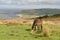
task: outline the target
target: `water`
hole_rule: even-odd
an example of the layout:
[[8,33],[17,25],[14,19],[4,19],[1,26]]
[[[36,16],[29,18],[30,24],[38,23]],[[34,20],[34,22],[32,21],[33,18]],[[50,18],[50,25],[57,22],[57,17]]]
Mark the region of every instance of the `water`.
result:
[[6,19],[17,18],[18,16],[17,15],[13,13],[12,14],[8,14],[4,13],[6,14],[0,13],[0,19]]
[[0,19],[10,19],[19,17],[18,15],[17,17],[17,12],[20,12],[20,10],[16,9],[0,9]]

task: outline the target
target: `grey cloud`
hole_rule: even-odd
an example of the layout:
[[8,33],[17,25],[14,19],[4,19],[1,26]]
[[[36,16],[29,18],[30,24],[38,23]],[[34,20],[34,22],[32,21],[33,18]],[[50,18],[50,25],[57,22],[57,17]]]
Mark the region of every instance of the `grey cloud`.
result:
[[[4,2],[0,2],[0,4],[0,8],[19,8],[17,9],[21,8],[23,9],[27,8],[25,9],[30,8],[60,8],[60,1],[58,0],[44,0],[46,1],[42,0],[44,1],[34,2],[27,2],[27,0],[26,1],[24,0],[12,0],[14,1],[11,0],[11,2],[9,4],[8,1]],[[1,6],[1,5],[5,5],[3,6]]]
[[7,5],[5,4],[10,5],[60,5],[60,1],[58,0],[44,0],[37,2],[39,1],[35,2],[29,2],[26,0],[2,0],[4,1],[0,0],[0,4]]

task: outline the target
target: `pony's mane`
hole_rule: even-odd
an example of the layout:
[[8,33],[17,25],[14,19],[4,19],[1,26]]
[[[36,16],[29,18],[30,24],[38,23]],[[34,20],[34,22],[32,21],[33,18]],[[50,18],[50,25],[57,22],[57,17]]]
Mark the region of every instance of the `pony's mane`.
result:
[[44,17],[39,17],[41,16],[37,17],[37,19],[42,19]]
[[44,15],[46,16],[39,17],[41,16],[37,17],[37,19],[47,18],[49,16]]

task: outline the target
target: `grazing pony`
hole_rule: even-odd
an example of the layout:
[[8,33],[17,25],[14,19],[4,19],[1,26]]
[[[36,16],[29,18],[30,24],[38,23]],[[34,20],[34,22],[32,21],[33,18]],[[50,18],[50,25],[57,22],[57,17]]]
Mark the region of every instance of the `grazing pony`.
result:
[[43,29],[42,24],[42,18],[44,17],[39,17],[35,18],[35,19],[32,26],[32,30],[35,31],[36,31],[36,26],[38,29],[38,30],[42,31],[42,27]]
[[32,31],[36,31],[36,26],[38,29],[38,30],[42,32],[43,29],[42,24],[42,19],[45,18],[49,17],[50,16],[46,15],[42,17],[39,17],[35,18],[35,19],[32,26]]
[[[31,33],[32,33],[37,30],[38,32],[42,32],[44,36],[46,36],[50,37],[51,33],[51,32],[48,27],[43,27],[42,24],[42,20],[43,18],[47,18],[49,16],[42,16],[44,17],[39,17],[35,18],[34,23],[33,21],[32,29]],[[38,30],[36,28],[37,26]]]

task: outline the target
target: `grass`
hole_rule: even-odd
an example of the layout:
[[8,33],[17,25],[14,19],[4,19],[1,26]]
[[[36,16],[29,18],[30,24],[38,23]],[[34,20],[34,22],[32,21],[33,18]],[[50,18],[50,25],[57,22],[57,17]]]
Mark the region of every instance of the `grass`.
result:
[[[41,37],[38,35],[31,35],[30,33],[31,29],[30,31],[31,28],[31,25],[0,25],[0,40],[60,40],[60,27],[59,26],[51,25],[48,24],[49,27],[52,31],[52,36],[50,38],[46,37]],[[46,26],[47,26],[47,24],[43,25]]]

